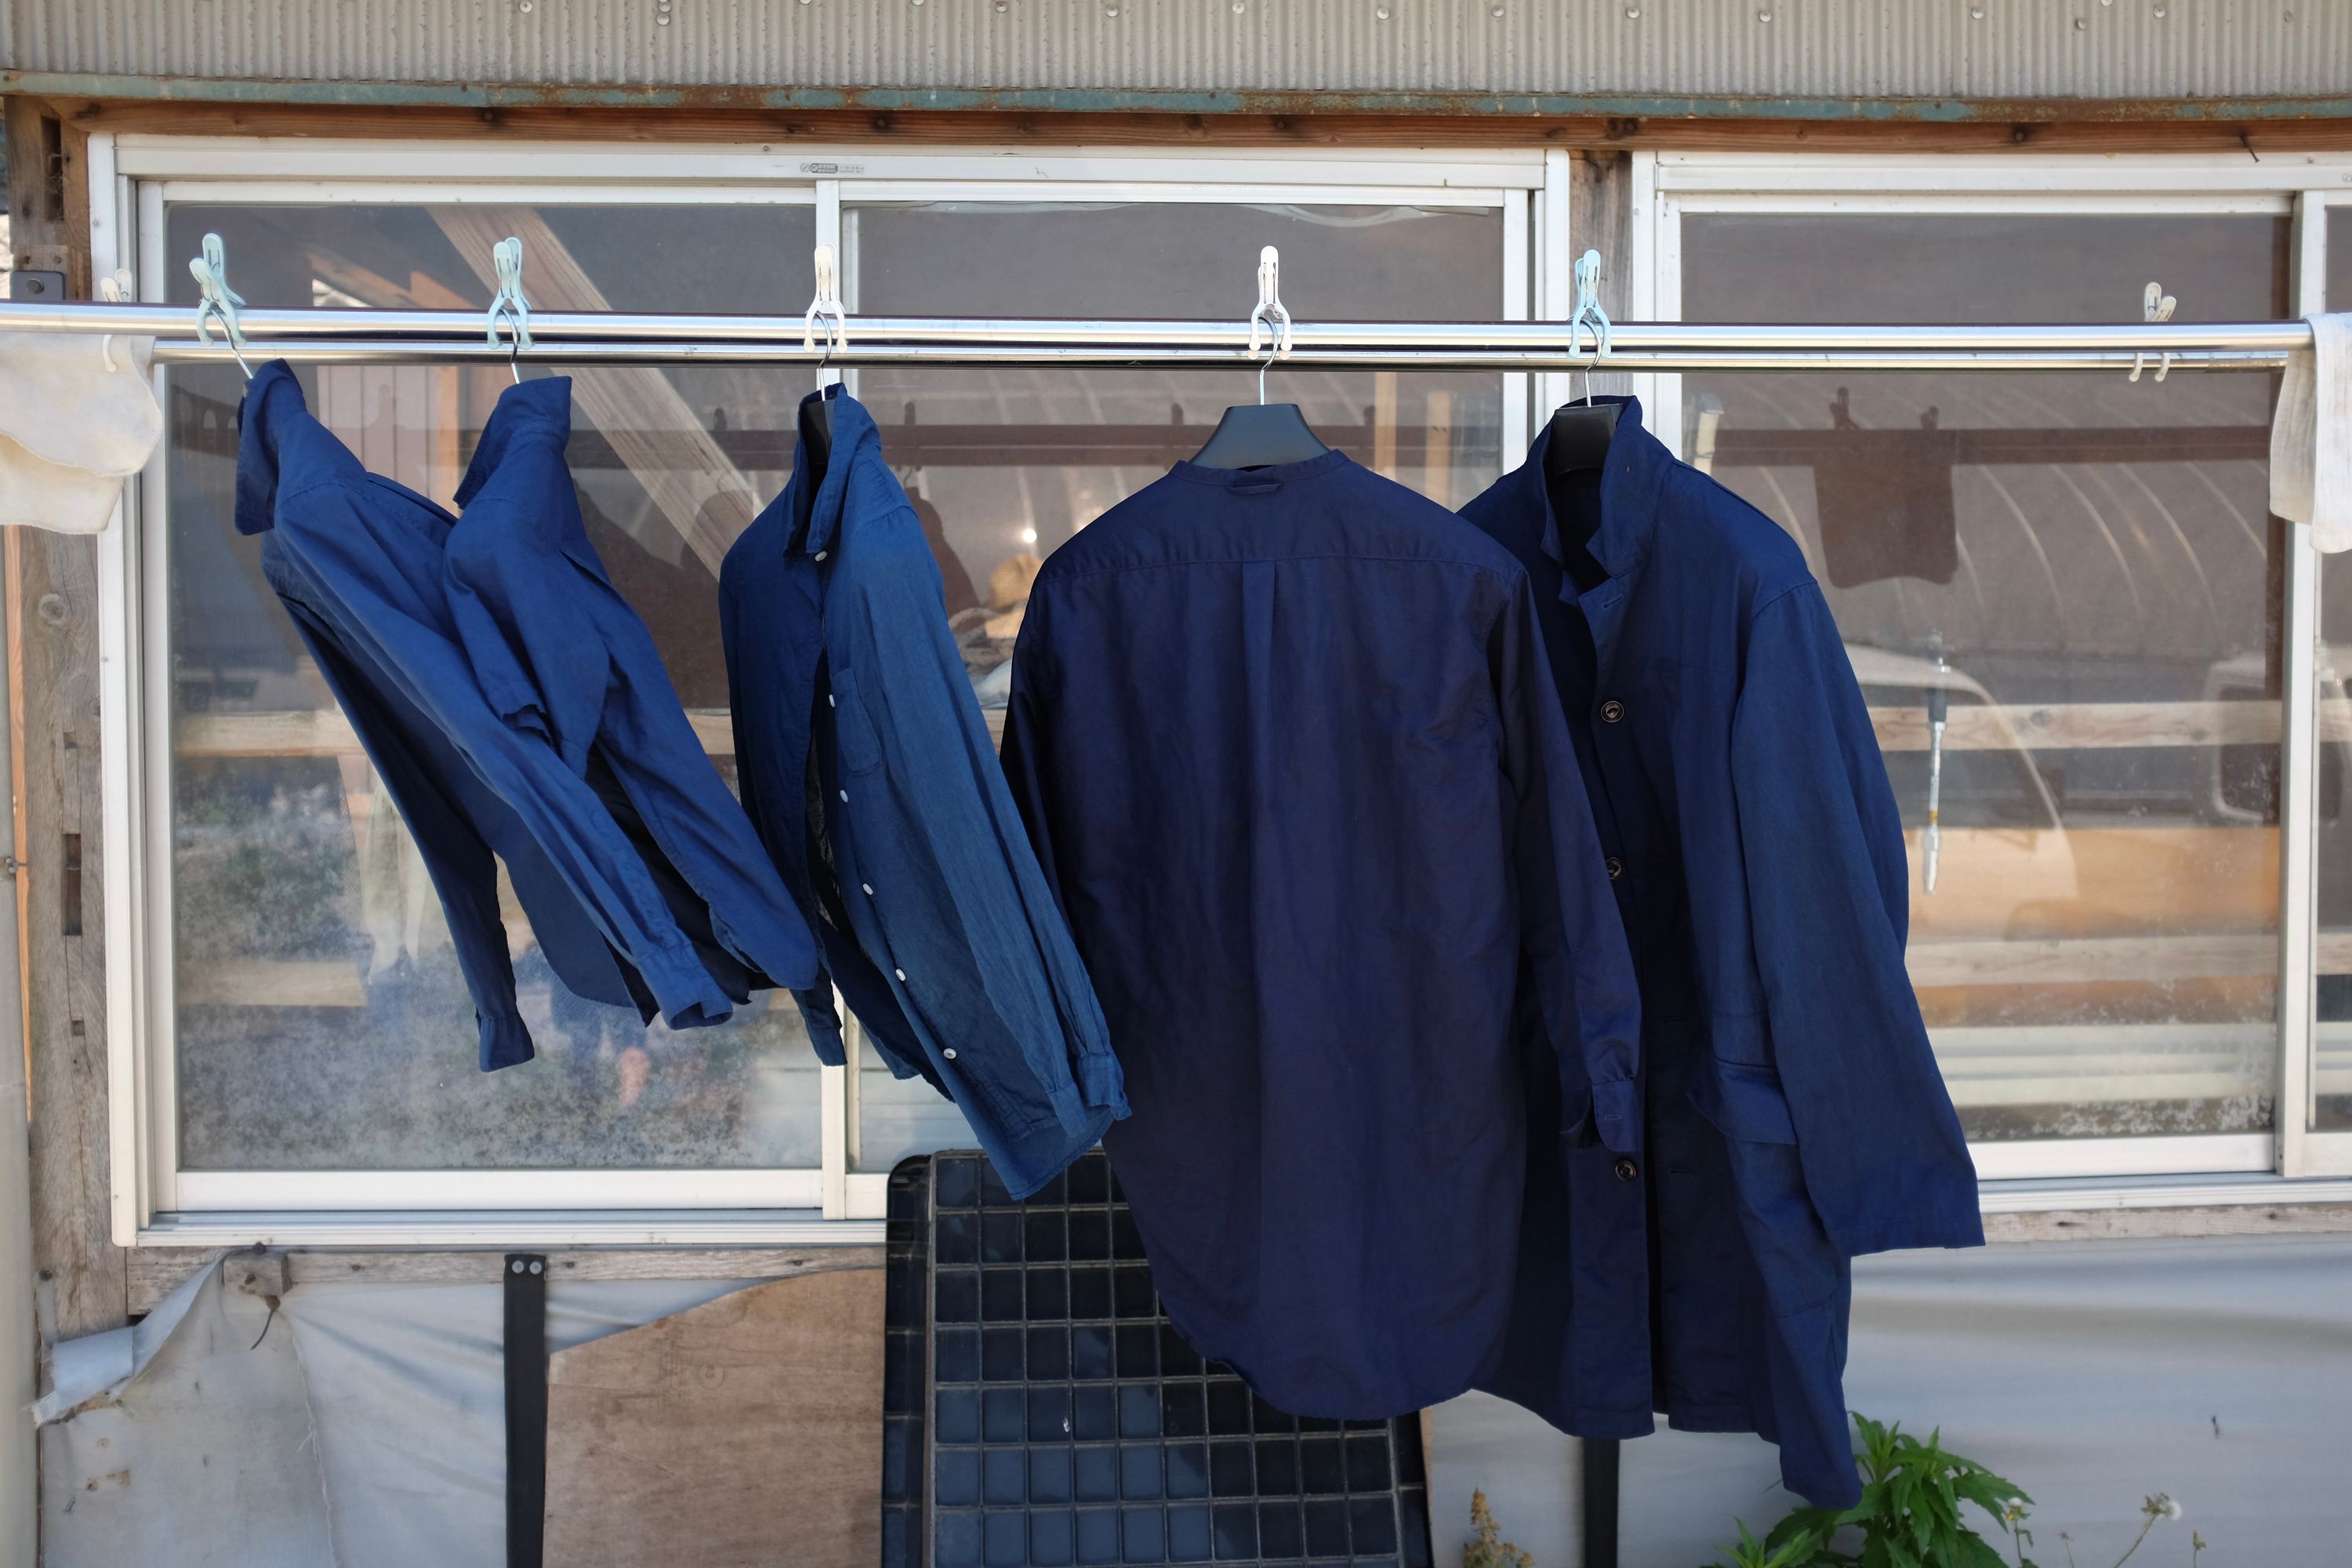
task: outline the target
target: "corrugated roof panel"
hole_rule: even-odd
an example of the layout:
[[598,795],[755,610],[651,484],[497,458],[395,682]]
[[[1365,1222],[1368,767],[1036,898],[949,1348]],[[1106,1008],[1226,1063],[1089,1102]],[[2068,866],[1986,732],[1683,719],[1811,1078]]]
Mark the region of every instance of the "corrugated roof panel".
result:
[[117,76],[393,82],[1015,89],[1807,97],[1811,98],[2237,97],[2340,95],[2352,86],[2352,0],[0,0],[0,57],[14,69]]

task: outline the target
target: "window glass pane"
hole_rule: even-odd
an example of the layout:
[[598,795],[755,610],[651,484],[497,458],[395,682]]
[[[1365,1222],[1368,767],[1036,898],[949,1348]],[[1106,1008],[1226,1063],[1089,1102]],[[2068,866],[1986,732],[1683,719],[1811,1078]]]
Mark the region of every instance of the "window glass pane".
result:
[[[2275,1066],[2278,734],[2276,526],[2267,516],[2268,376],[2151,373],[2134,384],[2120,374],[1695,374],[1684,379],[1686,446],[1801,542],[1826,588],[1871,709],[1908,831],[1913,873],[1910,966],[1934,1043],[1970,1137],[1979,1141],[2256,1131],[2271,1126]],[[2284,314],[2286,223],[2266,216],[1690,215],[1683,222],[1685,319],[1709,321],[2047,321],[2136,320],[2150,276],[2179,298],[2178,320],[2254,320]],[[1937,888],[1921,886],[1929,762],[1928,689],[1948,694]]]
[[[501,888],[521,1002],[540,1058],[491,1075],[477,1071],[474,1013],[417,853],[258,567],[257,543],[231,524],[240,377],[234,366],[174,369],[168,395],[176,1080],[183,1165],[193,1170],[498,1167],[810,1167],[817,1164],[817,1068],[789,998],[765,993],[724,1026],[677,1034],[572,996],[552,979],[508,889]],[[175,205],[168,216],[167,255],[193,256],[207,230],[225,237],[233,284],[253,306],[487,307],[491,245],[509,233],[526,239],[526,293],[539,308],[800,311],[814,222],[808,206],[468,206]],[[731,784],[714,573],[722,551],[782,480],[802,378],[738,369],[576,371],[571,458],[591,536],[615,583],[648,622],[681,695]],[[447,504],[508,374],[503,367],[304,368],[311,408],[377,472]],[[193,281],[174,266],[172,298],[193,304]]]
[[[1503,313],[1500,210],[1232,204],[932,204],[856,207],[844,216],[851,308],[874,315],[1230,319],[1239,327],[1256,297],[1256,256],[1267,243],[1281,248],[1283,300],[1300,320],[1490,319]],[[881,425],[887,454],[932,528],[951,622],[992,729],[1001,727],[1021,608],[1040,560],[1087,523],[1201,447],[1227,405],[1258,400],[1255,375],[1238,372],[887,368],[852,372],[851,384]],[[1268,400],[1296,402],[1326,443],[1451,507],[1467,500],[1500,474],[1503,376],[1276,371],[1265,381]],[[869,1048],[859,1084],[858,1163],[881,1171],[908,1153],[970,1142],[960,1115],[919,1082],[897,1083]]]

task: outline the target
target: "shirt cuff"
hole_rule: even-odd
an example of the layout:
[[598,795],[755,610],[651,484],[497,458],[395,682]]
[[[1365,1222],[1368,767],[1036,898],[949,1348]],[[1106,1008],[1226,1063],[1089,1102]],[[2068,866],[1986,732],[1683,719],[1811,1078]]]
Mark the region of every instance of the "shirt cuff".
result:
[[1124,1091],[1123,1072],[1115,1056],[1107,1051],[1084,1054],[1075,1058],[1074,1066],[1077,1088],[1084,1105],[1091,1110],[1108,1110],[1115,1119],[1124,1119],[1129,1112]]
[[1628,1154],[1639,1152],[1641,1145],[1641,1109],[1639,1086],[1633,1079],[1622,1079],[1595,1082],[1591,1087],[1591,1116],[1593,1127],[1602,1144],[1612,1153]]

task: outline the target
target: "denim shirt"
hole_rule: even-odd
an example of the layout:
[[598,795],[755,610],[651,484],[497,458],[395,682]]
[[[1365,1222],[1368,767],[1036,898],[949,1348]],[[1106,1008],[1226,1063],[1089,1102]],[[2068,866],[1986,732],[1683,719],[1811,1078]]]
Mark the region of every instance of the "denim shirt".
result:
[[241,408],[236,521],[240,532],[263,535],[261,564],[390,792],[434,880],[478,1016],[481,1066],[487,1070],[530,1059],[532,1044],[520,1014],[497,889],[497,861],[503,860],[549,964],[570,989],[588,999],[664,1013],[675,1026],[723,1019],[732,1005],[667,908],[662,890],[613,808],[541,739],[513,728],[495,711],[462,647],[445,583],[446,548],[456,520],[426,499],[366,469],[308,410],[291,369],[275,361],[255,374]]
[[720,574],[720,610],[743,798],[776,867],[820,938],[827,974],[796,994],[823,1061],[840,1066],[845,1051],[829,979],[898,1077],[923,1076],[958,1104],[1009,1187],[1020,1196],[1041,1188],[1128,1111],[1123,1082],[1094,992],[1017,815],[947,621],[940,575],[919,518],[883,458],[878,430],[855,399],[830,397],[831,450],[818,473],[803,435],[791,483],[729,551]]
[[1639,403],[1624,398],[1603,469],[1547,479],[1547,429],[1525,460],[1462,513],[1525,563],[1535,584],[1546,645],[1642,986],[1646,1160],[1629,1169],[1593,1151],[1562,1147],[1557,1169],[1532,1170],[1510,1354],[1486,1384],[1583,1436],[1624,1437],[1650,1431],[1654,1409],[1685,1430],[1760,1432],[1780,1443],[1785,1484],[1822,1506],[1844,1507],[1857,1495],[1842,1390],[1851,1257],[1888,1248],[1980,1244],[1976,1176],[1904,967],[1908,879],[1904,833],[1864,702],[1824,597],[1788,533],[1717,482],[1678,461],[1642,426]]
[[612,584],[588,535],[562,452],[570,437],[571,380],[552,377],[515,384],[501,394],[456,496],[462,511],[445,548],[448,602],[463,648],[493,706],[506,723],[551,747],[570,770],[589,782],[634,831],[641,858],[714,982],[739,1005],[757,988],[806,984],[816,965],[815,942],[688,721],[645,622]]

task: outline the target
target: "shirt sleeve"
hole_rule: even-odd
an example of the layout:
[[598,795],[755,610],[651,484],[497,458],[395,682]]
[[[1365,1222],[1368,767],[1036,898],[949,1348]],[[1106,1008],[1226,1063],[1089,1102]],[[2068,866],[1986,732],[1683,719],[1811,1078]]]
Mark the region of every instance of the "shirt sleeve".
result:
[[[992,1007],[1029,1056],[1029,1067],[1049,1093],[1075,1081],[1076,1104],[1057,1094],[1057,1110],[1074,1132],[1100,1110],[1127,1114],[1121,1071],[1109,1046],[1107,1025],[1046,878],[1039,867],[947,625],[940,578],[926,549],[919,564],[875,574],[866,599],[874,631],[867,662],[875,679],[856,683],[856,700],[873,727],[888,779],[888,831],[906,850],[929,858],[949,894]],[[941,741],[957,736],[953,751],[941,755]]]
[[1982,1237],[1974,1171],[1949,1096],[1939,1074],[1904,963],[1909,878],[1905,835],[1865,706],[1833,620],[1817,585],[1809,582],[1769,602],[1755,614],[1732,731],[1733,776],[1756,959],[1763,984],[1772,1054],[1790,1110],[1809,1194],[1830,1236],[1849,1257],[1897,1247],[1979,1245]]
[[1641,1142],[1638,985],[1570,734],[1535,616],[1531,587],[1521,577],[1496,624],[1495,655],[1504,766],[1507,780],[1523,949],[1538,994],[1547,1037],[1559,1058],[1565,1107],[1590,1103],[1592,1126],[1605,1147],[1620,1154],[1637,1151]]

